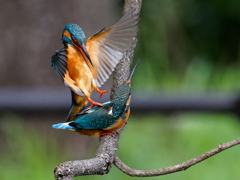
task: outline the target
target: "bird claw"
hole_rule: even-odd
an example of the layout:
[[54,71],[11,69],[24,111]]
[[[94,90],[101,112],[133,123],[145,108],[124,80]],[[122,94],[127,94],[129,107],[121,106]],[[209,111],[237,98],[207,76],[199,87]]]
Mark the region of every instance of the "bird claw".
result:
[[[100,133],[99,137],[100,136],[101,137],[105,135],[109,135],[113,137],[115,137],[115,135],[111,133]],[[117,130],[114,131],[118,134],[119,134],[119,131]]]
[[100,103],[94,101],[89,98],[88,101],[93,104],[89,107],[91,108],[95,105],[102,106],[104,105]]
[[111,135],[109,136],[115,137],[115,135],[111,133],[100,133],[99,136],[101,137],[107,135]]
[[98,89],[96,90],[99,94],[100,92],[100,99],[102,97],[104,93],[108,93],[108,91],[107,90],[103,91],[102,91]]

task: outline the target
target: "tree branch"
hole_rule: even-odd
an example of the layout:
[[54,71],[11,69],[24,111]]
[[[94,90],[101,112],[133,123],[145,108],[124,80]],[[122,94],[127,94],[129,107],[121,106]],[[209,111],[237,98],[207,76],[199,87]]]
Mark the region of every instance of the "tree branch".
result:
[[227,149],[237,145],[240,144],[240,137],[229,142],[223,144],[219,144],[218,147],[215,148],[199,156],[182,163],[174,166],[171,166],[159,169],[151,170],[139,170],[133,169],[124,164],[116,155],[114,160],[113,164],[120,170],[126,174],[130,176],[141,177],[148,177],[164,175],[168,174],[185,170],[194,165],[199,163],[204,160],[209,158]]
[[121,128],[118,133],[113,132],[115,136],[116,137],[108,136],[100,137],[99,140],[99,147],[96,154],[95,158],[84,160],[69,161],[67,162],[62,163],[57,166],[54,171],[55,177],[55,179],[60,180],[72,180],[73,177],[87,175],[100,175],[107,174],[109,171],[113,162],[116,150],[118,149],[118,140],[123,128]]

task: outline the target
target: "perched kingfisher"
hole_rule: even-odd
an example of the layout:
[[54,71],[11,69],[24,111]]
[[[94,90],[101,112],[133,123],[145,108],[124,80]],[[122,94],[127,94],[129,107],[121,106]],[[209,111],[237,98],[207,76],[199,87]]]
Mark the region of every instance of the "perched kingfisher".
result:
[[64,29],[61,40],[64,45],[64,48],[54,53],[51,60],[51,64],[66,86],[68,86],[71,90],[72,102],[69,113],[67,117],[67,121],[71,121],[73,118],[72,116],[78,113],[83,107],[87,105],[88,101],[94,105],[102,106],[104,105],[94,101],[90,98],[93,90],[96,90],[101,96],[109,91],[101,91],[98,89],[108,78],[133,41],[133,39],[136,35],[138,29],[139,15],[132,15],[132,11],[129,11],[117,22],[108,28],[103,28],[87,40],[83,31],[77,24],[67,24]]
[[137,62],[127,80],[121,85],[117,88],[114,95],[113,100],[105,103],[104,102],[102,107],[97,105],[92,108],[86,109],[75,115],[75,120],[70,122],[62,123],[53,125],[52,127],[58,129],[64,129],[76,132],[82,135],[91,136],[102,136],[108,134],[114,136],[111,132],[116,131],[124,125],[127,121],[130,114],[131,87],[130,83],[131,83],[132,76],[138,63]]

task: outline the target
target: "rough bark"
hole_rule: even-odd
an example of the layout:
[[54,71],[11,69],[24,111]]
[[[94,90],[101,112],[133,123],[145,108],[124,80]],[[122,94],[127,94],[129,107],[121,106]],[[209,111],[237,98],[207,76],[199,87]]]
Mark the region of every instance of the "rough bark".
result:
[[54,171],[55,177],[55,179],[60,180],[70,180],[74,177],[78,176],[91,175],[100,175],[107,174],[109,171],[113,162],[115,155],[115,153],[118,148],[118,143],[119,137],[122,131],[120,128],[119,133],[117,133],[113,132],[115,136],[116,137],[108,136],[104,136],[99,138],[99,147],[96,154],[95,158],[84,160],[82,160],[70,161],[62,163],[57,166]]

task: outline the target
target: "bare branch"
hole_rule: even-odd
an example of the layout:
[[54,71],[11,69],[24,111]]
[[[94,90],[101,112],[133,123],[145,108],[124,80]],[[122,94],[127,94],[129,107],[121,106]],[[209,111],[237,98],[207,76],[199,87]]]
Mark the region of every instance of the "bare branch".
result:
[[60,180],[72,180],[73,177],[87,175],[100,175],[107,174],[109,171],[113,162],[116,150],[118,149],[118,141],[123,128],[121,128],[118,133],[114,132],[112,132],[115,136],[116,137],[108,136],[100,137],[99,140],[99,147],[96,154],[95,158],[84,160],[69,161],[67,162],[62,163],[57,166],[54,171],[55,177],[55,179]]
[[240,144],[240,137],[229,142],[223,144],[217,145],[219,146],[199,156],[189,160],[183,163],[173,166],[171,166],[159,169],[151,170],[139,170],[133,169],[124,164],[116,155],[113,164],[120,170],[126,174],[130,176],[141,177],[148,177],[164,175],[168,174],[185,170],[192,166],[221,152],[227,149],[237,145]]

